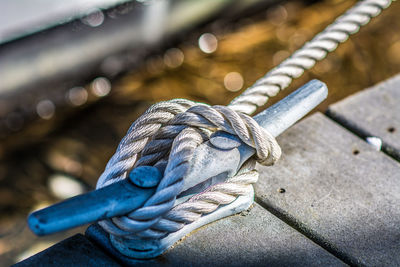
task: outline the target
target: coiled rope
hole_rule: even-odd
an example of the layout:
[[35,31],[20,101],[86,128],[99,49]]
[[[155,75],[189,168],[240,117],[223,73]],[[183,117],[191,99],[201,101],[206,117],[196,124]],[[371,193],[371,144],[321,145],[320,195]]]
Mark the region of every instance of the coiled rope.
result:
[[[208,190],[173,208],[176,197],[181,191],[184,183],[183,178],[189,167],[189,163],[196,147],[209,139],[210,133],[221,130],[237,135],[242,141],[256,149],[258,162],[264,165],[271,165],[280,157],[281,151],[274,138],[259,126],[250,116],[232,111],[230,108],[222,106],[210,106],[182,99],[178,99],[156,104],[147,110],[130,128],[127,134],[122,140],[116,152],[107,165],[106,169],[99,179],[98,188],[123,179],[133,167],[145,165],[153,165],[161,169],[164,175],[154,195],[140,208],[133,211],[125,216],[118,217],[98,223],[111,234],[119,236],[133,235],[150,238],[159,238],[171,232],[175,232],[188,223],[192,222],[203,214],[214,211],[220,205],[231,203],[237,196],[249,193],[251,184],[257,181],[258,174],[251,170],[236,176],[226,183],[216,185]],[[140,152],[142,157],[137,160]]]
[[228,107],[216,106],[212,107],[186,100],[178,99],[159,103],[152,106],[137,120],[132,125],[120,143],[115,153],[109,161],[97,184],[97,189],[125,178],[134,167],[148,165],[156,166],[164,175],[154,195],[140,208],[133,211],[126,215],[98,222],[110,234],[127,238],[161,238],[193,222],[205,214],[215,211],[219,206],[231,203],[239,196],[247,194],[258,178],[258,173],[254,170],[254,160],[250,160],[235,176],[220,184],[215,185],[194,196],[184,203],[174,206],[177,195],[181,192],[184,183],[183,178],[189,169],[189,162],[197,146],[209,139],[211,133],[217,130],[222,130],[237,135],[242,141],[256,149],[258,162],[265,165],[272,165],[280,156],[280,149],[274,138],[257,125],[253,119],[245,114],[251,114],[259,107],[265,104],[270,97],[289,86],[293,79],[300,76],[337,47],[339,43],[346,41],[350,35],[355,33],[383,10],[391,4],[391,0],[365,0],[359,2],[291,56],[269,72],[239,96],[232,101]]

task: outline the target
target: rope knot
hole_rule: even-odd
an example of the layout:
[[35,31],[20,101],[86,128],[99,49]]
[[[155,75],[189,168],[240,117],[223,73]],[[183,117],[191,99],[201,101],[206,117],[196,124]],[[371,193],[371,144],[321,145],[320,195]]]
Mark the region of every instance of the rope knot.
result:
[[176,99],[171,101],[161,102],[152,106],[132,124],[126,135],[121,141],[116,152],[109,161],[97,184],[99,188],[126,178],[128,174],[134,167],[147,165],[155,166],[164,174],[162,179],[158,185],[155,193],[142,207],[122,216],[98,222],[106,231],[116,236],[148,238],[161,238],[168,234],[179,230],[185,225],[193,222],[204,214],[212,212],[221,205],[233,202],[238,196],[247,194],[258,178],[258,174],[254,169],[253,160],[246,164],[238,174],[225,182],[212,186],[183,203],[175,206],[175,200],[183,188],[184,183],[183,179],[189,170],[191,160],[195,150],[200,144],[208,140],[213,132],[221,130],[237,136],[243,142],[256,150],[256,160],[263,165],[271,165],[281,156],[281,150],[274,137],[260,127],[254,119],[245,114],[237,112],[225,106],[211,106],[182,99]]
[[243,142],[256,150],[256,159],[260,164],[269,166],[274,164],[281,156],[281,149],[273,136],[261,127],[258,124],[253,118],[241,112],[237,112],[226,106],[210,106],[202,104],[189,108],[186,112],[178,114],[170,122],[170,124],[180,124],[192,127],[200,127],[209,129],[214,131],[219,130],[235,135]]

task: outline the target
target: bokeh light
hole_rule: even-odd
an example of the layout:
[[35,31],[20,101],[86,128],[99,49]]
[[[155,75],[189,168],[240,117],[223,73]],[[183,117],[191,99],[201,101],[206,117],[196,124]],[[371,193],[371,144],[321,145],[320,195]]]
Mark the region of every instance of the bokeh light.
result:
[[88,94],[85,88],[81,87],[73,87],[75,88],[71,88],[67,93],[67,99],[71,104],[75,106],[79,106],[85,104],[87,100],[88,96]]
[[198,41],[198,44],[201,51],[208,54],[212,53],[216,51],[218,47],[218,41],[215,35],[214,35],[210,33],[205,33],[201,35]]
[[89,26],[93,27],[97,27],[103,24],[104,20],[104,14],[101,10],[97,9],[96,10],[90,11],[88,15],[81,19],[83,23],[84,23]]
[[227,74],[226,75],[224,78],[224,85],[227,90],[234,92],[239,91],[243,86],[244,82],[243,78],[241,74],[237,72],[231,72]]
[[184,61],[184,55],[182,51],[180,49],[176,48],[172,48],[168,50],[167,50],[164,55],[164,61],[165,65],[171,68],[176,68],[180,66]]
[[103,97],[109,94],[111,90],[111,85],[110,81],[106,78],[102,77],[99,77],[94,80],[91,85],[91,90],[93,94],[99,97]]
[[83,185],[72,177],[62,174],[54,174],[49,177],[49,180],[48,185],[51,193],[56,197],[60,199],[64,199],[72,197],[81,194],[85,192]]
[[36,107],[36,111],[39,116],[40,117],[47,120],[52,118],[54,116],[55,112],[55,106],[53,102],[47,99],[39,102]]

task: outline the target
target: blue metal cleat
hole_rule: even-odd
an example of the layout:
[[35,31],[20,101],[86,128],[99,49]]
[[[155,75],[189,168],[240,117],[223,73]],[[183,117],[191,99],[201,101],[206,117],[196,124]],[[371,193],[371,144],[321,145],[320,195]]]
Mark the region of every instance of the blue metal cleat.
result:
[[[141,207],[148,198],[153,195],[161,176],[157,168],[147,166],[134,169],[130,174],[129,178],[97,190],[75,197],[41,210],[33,212],[28,219],[28,223],[33,232],[38,235],[45,235],[105,219],[126,214],[134,209]],[[242,142],[234,135],[219,131],[213,134],[209,140],[198,147],[195,152],[192,160],[190,170],[184,179],[184,188],[176,201],[175,205],[183,202],[192,196],[201,192],[208,187],[235,175],[245,162],[254,155],[255,150]],[[238,197],[234,202],[220,207],[212,213],[203,216],[193,223],[186,225],[180,230],[160,239],[131,239],[115,236],[96,238],[98,240],[110,240],[114,248],[124,255],[129,257],[143,259],[158,256],[180,239],[195,229],[218,219],[238,213],[250,207],[254,200],[254,190],[247,195]],[[312,80],[279,102],[254,117],[258,124],[271,134],[276,137],[307,114],[327,97],[328,90],[325,84],[317,80]],[[102,244],[106,249],[108,245]]]
[[29,215],[28,220],[28,224],[30,228],[35,234],[40,236],[54,233],[101,220],[125,214],[142,206],[148,198],[154,194],[157,185],[162,177],[161,173],[155,167],[147,166],[143,166],[135,169],[130,173],[128,179],[123,180],[100,189],[81,195],[73,197],[67,200],[34,212]]

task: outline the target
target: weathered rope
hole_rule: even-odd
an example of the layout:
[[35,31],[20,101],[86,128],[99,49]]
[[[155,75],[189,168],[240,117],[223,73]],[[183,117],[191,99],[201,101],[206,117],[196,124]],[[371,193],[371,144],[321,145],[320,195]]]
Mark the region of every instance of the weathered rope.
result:
[[252,114],[257,108],[262,106],[272,97],[290,85],[293,79],[300,77],[305,71],[313,67],[317,61],[324,59],[328,53],[334,51],[339,44],[347,40],[349,36],[359,31],[360,27],[367,24],[372,18],[380,14],[380,12],[391,4],[393,0],[364,0],[358,2],[355,6],[346,11],[343,15],[339,17],[330,25],[281,63],[257,81],[249,88],[231,102],[229,106],[234,110],[248,114]]
[[[114,235],[120,236],[135,235],[155,238],[180,229],[177,225],[183,227],[182,222],[188,222],[187,212],[201,214],[215,210],[220,205],[230,203],[240,195],[249,192],[249,182],[256,181],[252,175],[241,175],[242,179],[237,179],[235,184],[231,182],[217,186],[220,192],[213,191],[201,197],[197,196],[182,204],[174,207],[173,212],[161,217],[173,207],[177,195],[181,192],[183,185],[183,178],[189,167],[189,162],[196,147],[208,139],[211,132],[222,130],[237,135],[243,142],[256,149],[257,159],[261,164],[271,165],[280,157],[281,151],[274,138],[260,127],[250,116],[232,111],[229,107],[217,106],[212,107],[185,100],[179,99],[156,104],[149,108],[130,128],[127,134],[122,140],[115,154],[110,160],[99,180],[97,187],[99,188],[125,178],[127,174],[134,166],[147,165],[159,166],[165,174],[158,186],[155,194],[140,208],[133,211],[125,216],[118,217],[100,222],[102,227]],[[167,162],[164,172],[162,166]],[[210,196],[215,196],[212,202]]]
[[302,75],[304,71],[313,67],[316,62],[325,58],[328,53],[336,49],[337,45],[347,40],[350,35],[355,33],[373,17],[391,4],[391,0],[364,0],[357,4],[291,56],[256,82],[241,95],[232,101],[228,108],[219,106],[212,107],[181,99],[158,103],[145,112],[130,128],[107,165],[97,184],[97,189],[125,178],[130,170],[136,166],[153,165],[160,169],[164,174],[155,194],[140,208],[124,216],[100,222],[101,226],[111,234],[126,237],[161,238],[169,233],[177,231],[185,225],[193,222],[203,215],[214,211],[221,205],[229,204],[241,195],[247,194],[258,177],[257,172],[246,166],[235,176],[230,178],[224,183],[215,185],[174,207],[174,203],[183,186],[183,178],[189,167],[189,162],[196,147],[209,138],[211,131],[223,130],[236,135],[245,143],[255,148],[257,152],[257,159],[261,164],[270,165],[280,157],[280,149],[273,137],[261,129],[253,119],[245,114],[250,114],[267,102],[268,98],[289,86],[293,79]]
[[[255,162],[254,160],[250,160],[249,165],[242,168],[240,172],[233,177],[227,180],[223,183],[217,184],[196,195],[185,202],[176,206],[166,213],[158,222],[148,229],[136,235],[145,238],[161,238],[170,233],[178,231],[186,225],[198,220],[202,215],[214,212],[220,205],[226,205],[231,203],[236,200],[238,196],[247,195],[252,192],[252,184],[257,182],[259,174],[254,168]],[[247,168],[253,165],[251,169]]]

